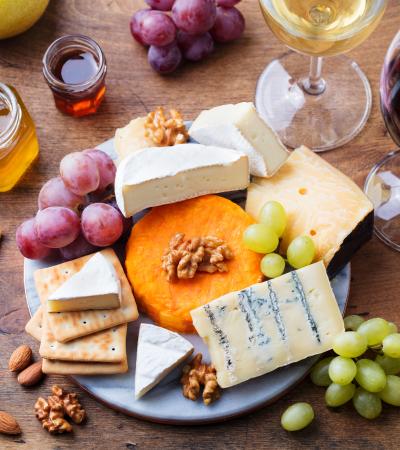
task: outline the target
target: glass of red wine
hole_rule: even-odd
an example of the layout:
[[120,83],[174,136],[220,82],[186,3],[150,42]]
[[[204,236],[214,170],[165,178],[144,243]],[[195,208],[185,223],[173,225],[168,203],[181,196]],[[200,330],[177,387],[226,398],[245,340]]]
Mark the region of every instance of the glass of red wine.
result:
[[[400,251],[400,149],[391,152],[375,165],[368,176],[364,188],[365,192],[374,204],[375,212],[375,233],[381,240],[394,249]],[[388,50],[382,71],[380,88],[381,104],[382,113],[388,130],[396,145],[400,147],[400,31],[394,39]]]

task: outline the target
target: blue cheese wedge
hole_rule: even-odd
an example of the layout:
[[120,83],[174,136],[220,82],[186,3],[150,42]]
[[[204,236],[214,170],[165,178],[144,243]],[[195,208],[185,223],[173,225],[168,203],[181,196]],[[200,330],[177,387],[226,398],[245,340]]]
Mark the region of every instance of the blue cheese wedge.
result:
[[223,105],[201,112],[190,128],[189,133],[192,138],[203,145],[214,145],[233,149],[245,153],[249,158],[251,174],[260,177],[270,177],[279,169],[290,155],[274,131],[259,116],[253,103],[245,103]]
[[246,210],[253,218],[257,219],[264,204],[272,200],[280,202],[285,209],[288,217],[288,224],[282,237],[280,247],[281,251],[285,253],[290,242],[298,236],[307,235],[313,239],[316,249],[316,260],[323,260],[330,276],[334,276],[342,267],[348,263],[357,249],[372,237],[373,229],[373,206],[371,202],[357,185],[348,177],[312,151],[304,146],[292,152],[288,160],[271,179],[255,178],[248,188]]
[[49,296],[47,303],[47,308],[48,312],[67,312],[100,309],[110,309],[119,308],[120,304],[121,289],[120,282],[114,267],[100,251],[90,258],[80,271],[76,273],[60,286],[54,293]]
[[335,336],[344,331],[344,323],[322,261],[282,276],[221,297],[191,312],[194,326],[207,345],[210,353],[211,359],[217,371],[218,384],[223,388],[227,388],[287,365],[332,349]]
[[135,398],[140,398],[155,386],[183,361],[191,355],[194,349],[190,342],[178,334],[154,325],[141,323],[139,332],[135,374]]
[[118,166],[115,183],[115,193],[118,206],[126,218],[146,208],[173,203],[203,195],[245,189],[249,183],[249,172],[248,159],[246,155],[226,148],[210,147],[198,144],[183,144],[169,147],[155,147],[139,150],[126,157]]

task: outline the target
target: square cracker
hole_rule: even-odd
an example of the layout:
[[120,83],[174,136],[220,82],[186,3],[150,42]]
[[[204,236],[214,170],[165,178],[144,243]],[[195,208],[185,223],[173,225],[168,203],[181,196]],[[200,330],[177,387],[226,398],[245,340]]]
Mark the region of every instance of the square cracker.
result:
[[[133,296],[132,290],[117,256],[112,249],[105,249],[100,252],[113,264],[115,268],[121,283],[121,304],[119,308],[108,310],[93,310],[72,312],[52,313],[46,313],[48,316],[48,324],[58,342],[65,342],[122,324],[136,320],[138,317],[138,312],[135,300]],[[42,305],[46,306],[47,300],[50,294],[54,292],[58,287],[74,274],[78,272],[83,266],[93,255],[92,254],[48,268],[37,270],[34,275],[36,288]]]
[[48,323],[48,318],[49,314],[44,314],[42,325],[42,337],[39,352],[42,357],[48,359],[64,361],[95,362],[101,362],[114,363],[123,361],[126,356],[126,344],[127,324],[121,325],[86,336],[70,341],[62,343],[56,341]]
[[25,331],[36,340],[41,341],[42,335],[42,322],[43,308],[41,305],[30,319],[26,325],[25,327]]
[[102,362],[113,363],[122,362],[126,357],[126,339],[127,325],[122,325],[106,330],[66,343],[60,343],[55,340],[45,321],[42,327],[42,320],[47,316],[43,314],[43,307],[41,306],[32,317],[27,324],[25,328],[26,332],[39,341],[41,341],[40,350],[40,355],[44,358],[65,361],[96,362]]
[[61,361],[42,359],[42,371],[47,374],[77,375],[106,375],[124,373],[128,372],[128,363],[126,357],[125,360],[119,363],[94,363],[72,362]]

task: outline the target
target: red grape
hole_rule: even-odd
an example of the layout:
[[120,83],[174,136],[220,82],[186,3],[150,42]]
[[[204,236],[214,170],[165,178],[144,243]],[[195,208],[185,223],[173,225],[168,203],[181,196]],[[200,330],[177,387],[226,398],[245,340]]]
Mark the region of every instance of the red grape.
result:
[[218,6],[228,7],[232,7],[241,1],[242,0],[217,0],[217,2],[216,2]]
[[123,230],[122,216],[117,210],[110,205],[103,203],[94,203],[85,208],[82,214],[82,220],[81,225],[84,236],[88,242],[96,246],[105,247],[113,244],[121,237]]
[[172,19],[164,13],[160,11],[154,11],[152,10],[142,16],[140,27],[140,36],[144,43],[149,45],[164,46],[172,43],[176,37],[176,27]]
[[214,42],[211,36],[208,32],[204,34],[195,36],[189,34],[179,30],[178,35],[178,44],[185,58],[191,61],[198,61],[205,58],[214,51]]
[[19,250],[24,257],[31,259],[40,259],[44,258],[50,254],[51,250],[39,242],[36,230],[35,218],[31,218],[22,223],[17,229],[16,234],[16,242]]
[[74,259],[93,253],[98,249],[87,241],[81,233],[77,239],[67,246],[60,249],[61,256],[66,260],[70,260]]
[[77,195],[85,195],[98,189],[100,180],[100,177],[96,161],[87,155],[81,152],[75,152],[67,155],[61,160],[60,167],[60,174],[67,188]]
[[141,9],[134,13],[130,21],[130,28],[132,36],[141,44],[146,46],[146,45],[142,38],[141,32],[141,28],[143,19],[148,12],[152,10],[150,9]]
[[133,222],[131,218],[125,218],[122,214],[117,204],[115,197],[111,197],[108,199],[104,200],[104,203],[108,204],[115,208],[121,215],[121,216],[123,223],[123,229],[122,236],[126,236],[131,230],[133,225]]
[[87,155],[94,160],[97,164],[100,179],[98,187],[97,192],[101,192],[114,183],[116,172],[116,167],[112,159],[104,152],[98,149],[86,149],[83,153]]
[[68,190],[60,176],[49,180],[43,185],[39,193],[38,200],[38,206],[40,210],[52,206],[62,206],[67,207],[73,210],[78,211],[79,207],[85,203],[84,197],[75,194]]
[[202,34],[210,30],[214,24],[216,19],[216,7],[215,0],[176,0],[172,9],[172,17],[177,27],[181,30],[193,35]]
[[35,219],[37,236],[40,242],[47,247],[54,248],[59,248],[64,247],[74,241],[78,237],[80,230],[80,220],[77,214],[69,208],[53,206],[39,211],[38,212]]
[[245,20],[243,16],[239,10],[234,7],[230,8],[222,7],[217,7],[217,17],[214,25],[210,32],[215,41],[223,43],[231,41],[239,38],[242,34],[244,30],[245,26]]
[[145,0],[148,5],[152,8],[157,10],[166,11],[170,11],[172,7],[175,1],[176,0]]
[[173,71],[178,67],[182,60],[182,54],[177,44],[174,43],[164,47],[151,46],[149,50],[148,56],[148,60],[152,68],[156,71],[163,74],[169,73]]

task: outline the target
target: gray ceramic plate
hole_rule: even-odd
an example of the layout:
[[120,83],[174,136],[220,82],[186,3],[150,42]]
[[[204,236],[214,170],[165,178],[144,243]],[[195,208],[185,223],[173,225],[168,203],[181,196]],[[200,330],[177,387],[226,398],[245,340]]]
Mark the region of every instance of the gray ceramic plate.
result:
[[[184,398],[181,392],[181,387],[178,381],[180,368],[176,369],[170,376],[142,398],[136,401],[134,397],[134,380],[137,338],[140,322],[152,322],[142,315],[139,320],[129,325],[127,343],[129,362],[129,372],[121,375],[107,376],[73,376],[73,380],[96,399],[110,407],[130,415],[154,422],[174,424],[200,424],[224,421],[256,410],[279,398],[304,378],[318,357],[314,357],[278,370],[224,391],[220,400],[210,406],[203,405],[201,401],[193,402]],[[24,280],[27,303],[31,315],[35,312],[39,305],[39,300],[34,286],[33,273],[36,269],[56,264],[61,261],[34,261],[26,259],[24,265]],[[332,281],[332,286],[341,311],[344,313],[349,292],[350,282],[350,265],[347,265]],[[201,352],[208,358],[207,349],[199,337],[194,335],[185,335],[193,344],[196,352]],[[112,139],[98,147],[115,158]]]

